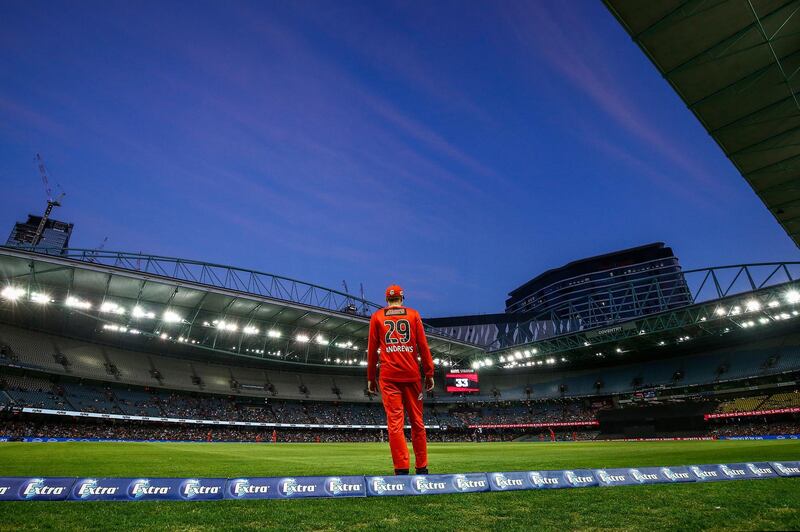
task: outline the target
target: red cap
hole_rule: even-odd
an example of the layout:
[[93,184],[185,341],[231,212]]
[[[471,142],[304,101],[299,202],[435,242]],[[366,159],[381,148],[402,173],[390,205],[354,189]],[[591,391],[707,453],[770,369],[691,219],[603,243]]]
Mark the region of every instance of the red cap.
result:
[[402,288],[398,285],[390,285],[386,290],[385,295],[387,300],[391,299],[400,298],[404,297],[404,293]]

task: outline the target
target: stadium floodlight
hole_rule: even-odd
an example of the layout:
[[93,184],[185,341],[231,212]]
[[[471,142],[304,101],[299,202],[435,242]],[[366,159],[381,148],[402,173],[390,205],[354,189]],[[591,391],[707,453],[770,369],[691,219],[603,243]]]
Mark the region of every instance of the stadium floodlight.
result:
[[260,333],[258,328],[254,326],[248,325],[243,328],[243,333],[248,335],[252,335]]
[[310,338],[307,335],[303,334],[298,334],[295,338],[296,341],[299,342],[304,343],[308,342]]
[[493,361],[489,358],[487,358],[484,360],[484,364],[487,366],[491,366],[493,365]]
[[567,358],[563,357],[561,359],[562,362],[566,362],[568,361]]
[[167,333],[162,333],[161,332],[160,337],[162,340],[166,340],[168,337]]
[[147,310],[142,307],[137,305],[131,310],[131,314],[134,318],[149,319],[155,319],[155,313]]
[[180,323],[184,319],[180,315],[175,312],[170,310],[166,310],[163,314],[162,318],[164,322],[169,323]]
[[731,313],[733,315],[739,315],[741,312],[741,308],[738,306],[734,306],[731,310],[730,314]]
[[522,353],[518,351],[514,353],[514,355],[515,359],[519,360],[523,358]]
[[788,304],[795,304],[800,302],[800,292],[796,290],[788,290],[784,296]]
[[367,361],[363,360],[360,360],[359,363],[360,366],[366,366],[368,364]]
[[231,322],[227,322],[223,320],[216,320],[212,323],[220,330],[233,332],[238,331],[238,324]]
[[764,324],[770,323],[768,322],[770,321],[769,319],[765,317],[761,317],[760,319],[759,317],[759,323]]
[[551,357],[552,358],[547,358],[546,361],[547,364],[554,364],[556,361],[556,359]]
[[69,296],[65,301],[65,305],[69,307],[82,309],[87,310],[91,308],[91,303],[87,301],[79,299],[73,296]]
[[541,360],[537,360],[536,363],[538,365],[543,365],[543,361]]
[[51,302],[50,296],[45,293],[33,292],[30,296],[31,301],[35,303],[44,305]]
[[480,363],[477,361],[473,361],[472,366],[472,368],[476,370],[480,367]]
[[618,353],[623,353],[623,352],[622,348],[618,347],[614,350]]
[[761,303],[755,299],[747,301],[745,307],[748,312],[752,312],[759,311],[761,308]]
[[271,338],[280,338],[282,334],[279,330],[273,329],[272,329],[268,331],[267,335]]
[[125,313],[125,309],[119,305],[113,302],[109,301],[104,301],[101,305],[100,312],[121,315]]
[[9,286],[4,287],[0,294],[4,299],[11,301],[15,301],[22,297],[25,293],[25,290],[21,288],[9,285]]
[[325,337],[321,335],[317,335],[315,339],[318,344],[323,345],[327,345],[328,341]]
[[715,313],[719,316],[725,316],[727,313],[726,309],[723,307],[718,307],[715,311]]
[[776,308],[780,306],[780,302],[777,300],[772,300],[768,302],[768,307],[771,308]]
[[662,340],[663,341],[658,342],[659,347],[660,346],[662,346],[666,345],[666,342]]
[[538,354],[538,349],[536,348],[532,348],[534,349],[531,349],[532,354]]

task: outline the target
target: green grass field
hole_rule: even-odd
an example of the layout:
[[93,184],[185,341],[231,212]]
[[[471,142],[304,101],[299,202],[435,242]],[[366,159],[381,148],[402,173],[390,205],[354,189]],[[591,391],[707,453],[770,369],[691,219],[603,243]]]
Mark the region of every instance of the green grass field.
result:
[[[800,479],[775,479],[697,484],[664,485],[386,498],[252,501],[84,503],[20,502],[0,503],[0,530],[23,529],[59,529],[110,530],[119,529],[174,530],[272,528],[288,530],[434,529],[439,530],[546,529],[800,529]],[[387,474],[391,469],[387,444],[278,444],[51,443],[45,444],[1,443],[0,448],[0,476],[200,476],[211,477],[362,474]],[[668,465],[800,459],[800,441],[758,441],[724,442],[683,442],[432,444],[429,449],[431,473]]]

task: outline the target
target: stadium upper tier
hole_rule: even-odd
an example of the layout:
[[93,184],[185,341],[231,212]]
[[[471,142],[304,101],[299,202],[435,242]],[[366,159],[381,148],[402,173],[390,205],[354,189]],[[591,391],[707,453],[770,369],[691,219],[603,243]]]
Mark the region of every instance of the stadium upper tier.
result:
[[799,1],[792,0],[604,0],[608,7],[718,144],[790,236],[800,247],[800,187],[797,182],[800,165],[800,76]]
[[[13,367],[55,375],[164,389],[254,397],[296,400],[370,402],[365,390],[365,374],[344,374],[339,367],[314,373],[271,369],[254,365],[251,359],[211,361],[174,357],[155,352],[138,352],[0,324],[0,374]],[[481,393],[468,396],[470,400],[502,400],[550,399],[624,394],[646,389],[664,389],[687,390],[692,387],[733,383],[747,379],[786,376],[784,382],[792,381],[790,376],[800,371],[800,333],[789,332],[769,338],[751,337],[745,341],[727,346],[687,352],[674,357],[637,361],[619,356],[616,365],[579,369],[553,368],[523,372],[490,372],[481,375]],[[434,403],[451,403],[463,401],[463,397],[444,393],[442,374],[438,374]]]
[[[199,353],[265,359],[277,364],[357,366],[366,364],[366,343],[370,314],[378,305],[345,293],[286,278],[254,271],[187,260],[127,253],[68,250],[54,254],[11,247],[0,247],[0,321],[131,348],[175,354]],[[430,331],[429,343],[437,365],[448,366],[484,353],[480,347]]]

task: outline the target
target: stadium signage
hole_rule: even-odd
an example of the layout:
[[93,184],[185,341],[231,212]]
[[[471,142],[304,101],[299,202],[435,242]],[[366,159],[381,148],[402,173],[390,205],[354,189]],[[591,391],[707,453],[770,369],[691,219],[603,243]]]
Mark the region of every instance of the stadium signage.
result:
[[411,494],[409,477],[393,477],[388,480],[383,477],[367,477],[368,495],[373,496],[385,496],[404,495]]
[[607,336],[619,334],[624,331],[637,328],[635,323],[624,323],[626,324],[617,325],[610,327],[593,331],[586,332],[585,336],[588,338],[594,338],[602,336]]
[[[109,419],[114,419],[171,423],[217,425],[242,426],[277,428],[345,428],[368,429],[386,429],[387,425],[354,425],[277,423],[216,420],[158,417],[114,414],[105,414],[90,412],[71,411],[24,407],[20,412],[34,414]],[[425,425],[425,429],[440,429],[439,425]],[[411,428],[407,424],[406,428]]]
[[225,491],[225,499],[258,499],[275,498],[277,479],[271,478],[238,478],[229,480],[228,479]]
[[704,414],[704,420],[723,418],[729,418],[748,417],[770,415],[775,415],[795,413],[800,413],[800,407],[793,407],[789,408],[772,409],[743,412],[734,412],[716,413]]
[[769,464],[774,470],[778,475],[786,477],[795,477],[800,476],[800,462],[795,461],[793,462],[772,462]]
[[285,499],[289,498],[421,495],[468,492],[569,488],[683,482],[699,482],[782,477],[800,477],[800,461],[788,462],[765,462],[684,466],[548,471],[477,473],[446,475],[424,475],[381,477],[346,476],[334,477],[275,477],[226,479],[212,478],[44,478],[10,477],[0,478],[0,500],[55,500],[100,501],[180,500],[251,499]]
[[534,489],[525,472],[498,472],[496,473],[490,473],[488,476],[490,483],[490,489],[493,491],[510,491],[515,490]]
[[513,424],[480,424],[468,425],[468,428],[473,429],[482,428],[480,429],[503,428],[535,428],[558,427],[566,427],[573,426],[577,427],[590,426],[599,426],[599,421],[595,420],[588,421],[560,422],[525,423]]
[[14,477],[0,478],[0,501],[5,500],[35,500],[54,501],[66,499],[73,484],[75,479],[71,478],[55,477],[48,478]]

